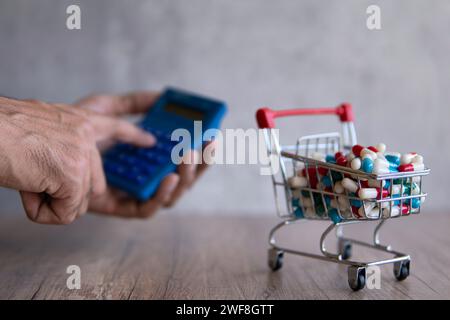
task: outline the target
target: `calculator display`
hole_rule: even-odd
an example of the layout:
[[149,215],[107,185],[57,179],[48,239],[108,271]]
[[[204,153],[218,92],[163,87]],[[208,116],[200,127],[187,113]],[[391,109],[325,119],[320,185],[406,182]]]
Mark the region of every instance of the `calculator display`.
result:
[[203,120],[204,116],[204,113],[200,111],[192,109],[192,108],[172,103],[168,103],[164,108],[165,111],[177,114],[177,115],[193,120],[199,120],[197,121]]

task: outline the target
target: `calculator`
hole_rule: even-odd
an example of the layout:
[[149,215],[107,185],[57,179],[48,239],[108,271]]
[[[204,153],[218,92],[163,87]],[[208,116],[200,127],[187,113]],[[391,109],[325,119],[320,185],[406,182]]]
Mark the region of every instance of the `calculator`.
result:
[[209,129],[219,129],[221,121],[226,112],[226,106],[224,102],[192,93],[168,87],[151,107],[143,119],[138,125],[155,136],[157,140],[156,144],[149,148],[138,147],[128,144],[119,143],[108,150],[103,154],[103,165],[108,185],[124,191],[134,198],[143,201],[148,199],[154,194],[163,178],[170,173],[176,171],[177,166],[172,160],[172,150],[174,146],[182,142],[172,140],[172,132],[177,129],[185,129],[190,132],[191,140],[190,149],[200,149],[204,142],[202,134],[194,133],[194,121],[201,121],[201,127],[203,132]]

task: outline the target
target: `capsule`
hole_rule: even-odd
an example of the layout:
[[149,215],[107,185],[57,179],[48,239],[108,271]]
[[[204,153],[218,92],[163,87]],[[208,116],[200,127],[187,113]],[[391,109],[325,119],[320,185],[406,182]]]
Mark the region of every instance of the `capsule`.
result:
[[359,170],[361,167],[361,159],[359,157],[355,157],[352,161],[351,159],[351,168],[354,170]]
[[419,171],[424,170],[424,166],[423,162],[422,164],[413,163],[409,163],[407,164],[402,164],[398,167],[398,171],[403,172]]
[[393,164],[398,165],[396,166],[400,165],[400,156],[399,156],[392,154],[388,154],[384,156],[386,157],[384,158],[388,159],[386,160]]
[[329,218],[336,224],[342,221],[342,218],[340,217],[338,212],[337,209],[334,208],[330,210],[329,209],[328,214]]
[[361,168],[364,172],[368,173],[372,173],[372,172],[374,168],[374,164],[373,160],[369,157],[365,157],[364,159],[363,157]]
[[[362,206],[363,202],[361,200],[355,199],[350,199],[350,203],[352,207],[354,207],[358,208]],[[349,192],[349,196],[352,197],[356,198],[357,196],[356,194],[351,192],[350,194]]]
[[337,209],[339,206],[338,201],[335,199],[331,199],[330,203],[330,207],[335,208]]
[[306,207],[305,216],[305,217],[310,218],[314,218],[316,216],[315,211],[312,207],[308,207],[307,209]]
[[347,155],[347,159],[350,163],[352,161],[356,158],[358,158],[351,152],[350,151]]
[[344,156],[340,156],[342,157],[338,157],[336,160],[336,162],[338,165],[345,166],[346,166],[348,162],[347,158]]
[[303,209],[302,211],[301,207],[297,207],[294,211],[294,213],[295,217],[299,219],[304,218]]
[[338,151],[338,152],[335,153],[335,159],[337,160],[339,158],[344,156],[343,152]]
[[356,157],[360,157],[360,155],[361,151],[365,148],[363,146],[359,145],[355,145],[352,147],[352,151],[353,153]]
[[419,208],[421,203],[421,202],[420,198],[413,198],[411,199],[407,199],[405,202],[406,204],[411,205],[412,208],[415,209]]
[[386,198],[389,194],[388,190],[384,189],[376,188],[362,188],[358,190],[358,194],[359,198],[364,199],[370,199],[381,198],[381,196],[384,198]]
[[363,158],[367,156],[371,158],[373,159],[371,160],[373,160],[377,159],[377,155],[376,152],[373,151],[367,148],[364,148],[360,153],[360,157]]
[[318,169],[318,173],[323,176],[327,175],[328,171],[328,168],[323,167],[319,167]]
[[366,214],[367,218],[374,219],[378,219],[380,218],[380,214],[382,214],[382,210],[381,213],[379,207],[375,206],[375,207],[370,210],[371,211],[366,211]]
[[412,160],[411,162],[414,164],[421,164],[425,163],[423,161],[423,157],[420,155],[416,155]]
[[351,208],[351,212],[352,212],[354,217],[359,218],[361,218],[361,215],[359,213],[359,208],[361,207],[352,206]]
[[356,193],[358,189],[358,184],[353,180],[348,178],[344,178],[341,183],[344,188],[350,192]]
[[350,208],[350,203],[347,197],[343,196],[339,196],[338,198],[339,208],[342,209],[346,209]]
[[390,172],[390,169],[384,165],[380,163],[375,163],[373,167],[372,173],[376,174],[377,175],[386,174]]
[[392,206],[392,208],[389,206],[383,209],[383,217],[387,218],[390,217],[395,217],[400,215],[400,209],[398,205],[394,206]]
[[385,161],[387,161],[387,160],[384,154],[380,152],[377,152],[376,155],[377,155],[377,159],[381,159]]
[[289,186],[294,189],[299,188],[306,187],[308,183],[307,179],[305,177],[293,176],[288,179]]
[[327,155],[325,159],[327,163],[336,163],[335,161],[335,157],[332,155]]
[[325,162],[326,161],[326,157],[323,153],[319,152],[314,152],[311,156],[311,158],[316,160]]
[[415,156],[416,156],[416,153],[406,153],[408,154],[404,154],[401,156],[400,163],[403,164],[410,164]]
[[344,188],[341,181],[339,181],[335,183],[334,188],[334,192],[339,194],[344,193]]
[[323,178],[321,180],[322,184],[326,187],[332,187],[332,182],[329,176],[323,176]]
[[372,146],[370,146],[366,149],[368,149],[375,153],[378,153],[379,151],[376,147]]
[[301,202],[305,208],[311,208],[313,207],[313,203],[311,198],[309,197],[303,197],[302,199],[301,197]]
[[358,213],[360,217],[369,217],[369,213],[375,208],[376,204],[372,202],[368,202],[370,203],[366,203],[358,209]]
[[386,145],[384,143],[380,143],[376,145],[377,150],[382,153],[385,153],[386,149]]

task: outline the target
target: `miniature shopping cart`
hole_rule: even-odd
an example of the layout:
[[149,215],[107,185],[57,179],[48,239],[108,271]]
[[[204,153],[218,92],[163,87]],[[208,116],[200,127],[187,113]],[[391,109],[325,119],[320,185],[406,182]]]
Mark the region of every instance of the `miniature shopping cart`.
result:
[[[270,247],[268,261],[270,268],[275,271],[282,267],[284,253],[288,253],[348,265],[348,284],[355,291],[364,288],[366,281],[366,272],[369,267],[392,263],[396,279],[400,281],[408,277],[410,270],[410,256],[393,250],[391,246],[381,244],[379,234],[387,219],[398,218],[420,213],[420,207],[427,194],[422,192],[422,178],[430,173],[429,169],[407,172],[391,172],[380,175],[370,174],[344,166],[317,160],[311,155],[318,152],[329,154],[348,150],[357,143],[351,104],[343,104],[335,108],[274,110],[267,108],[258,109],[256,116],[259,128],[263,129],[268,152],[278,216],[284,220],[270,230],[269,239]],[[281,147],[278,137],[278,131],[275,127],[274,118],[304,115],[337,115],[342,123],[342,132],[299,137],[295,145]],[[348,201],[362,201],[356,196],[348,192],[338,194],[333,190],[313,186],[311,181],[317,180],[327,174],[332,183],[341,176],[351,177],[359,186],[369,180],[379,182],[382,190],[384,184],[390,185],[374,199],[363,201],[362,214],[351,212],[343,212],[338,205],[333,212],[328,199],[344,198]],[[323,255],[294,250],[278,245],[275,239],[275,233],[283,227],[301,220],[333,220],[332,224],[322,233],[320,240],[320,250]],[[345,237],[342,226],[366,221],[377,221],[373,236],[373,244]],[[368,262],[351,260],[352,244],[367,247],[392,254],[393,258]],[[293,189],[288,182],[289,176],[295,176],[300,169],[305,171],[309,182],[306,186]],[[338,243],[337,253],[330,253],[325,246],[326,237],[335,229]],[[395,184],[401,186],[401,194],[394,194],[393,188]],[[308,208],[304,207],[306,202],[314,204]],[[280,189],[284,190],[284,197],[280,197]],[[366,208],[380,208],[374,212]],[[396,215],[392,215],[396,208],[400,208]],[[417,206],[411,205],[415,201]]]

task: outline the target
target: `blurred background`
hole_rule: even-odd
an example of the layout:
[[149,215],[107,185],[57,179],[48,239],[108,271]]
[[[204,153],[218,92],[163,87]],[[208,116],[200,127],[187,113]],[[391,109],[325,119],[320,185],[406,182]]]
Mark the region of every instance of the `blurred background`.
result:
[[[428,1],[302,0],[257,1],[193,0],[150,1],[146,0],[72,0],[0,0],[0,94],[20,98],[30,98],[70,103],[92,92],[119,93],[140,89],[160,90],[168,84],[226,100],[229,106],[229,113],[223,124],[224,128],[255,128],[254,112],[261,106],[280,107],[309,107],[334,106],[346,100],[354,105],[359,142],[367,145],[385,142],[394,151],[416,151],[424,155],[426,164],[434,171],[424,184],[430,195],[423,212],[450,210],[446,186],[450,181],[450,174],[447,165],[450,155],[450,89],[450,42],[448,38],[450,27],[450,2],[445,0]],[[270,178],[259,174],[259,165],[215,165],[172,211],[178,213],[197,212],[207,214],[274,214],[274,204]],[[339,128],[335,118],[306,118],[280,123],[283,142],[294,142],[296,136],[333,131]],[[2,189],[0,193],[1,213],[19,214],[22,209],[16,192]],[[67,30],[66,25],[66,7],[72,4],[81,5],[81,30]],[[381,7],[381,30],[368,30],[366,26],[366,9],[371,3]]]

